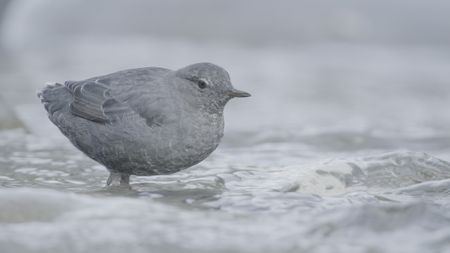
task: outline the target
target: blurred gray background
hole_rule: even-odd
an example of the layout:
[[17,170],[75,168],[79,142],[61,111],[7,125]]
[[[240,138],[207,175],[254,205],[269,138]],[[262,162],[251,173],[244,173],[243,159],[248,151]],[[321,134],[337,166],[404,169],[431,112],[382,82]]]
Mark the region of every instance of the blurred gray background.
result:
[[48,81],[78,80],[127,68],[147,66],[160,66],[176,69],[195,62],[211,61],[224,67],[230,72],[234,85],[253,94],[252,99],[235,101],[227,109],[227,128],[231,131],[250,131],[254,129],[282,129],[287,132],[299,129],[317,129],[333,127],[350,131],[389,131],[395,133],[426,134],[428,130],[445,131],[450,122],[447,111],[450,92],[449,10],[450,2],[437,0],[362,1],[358,0],[334,1],[320,0],[316,1],[290,0],[282,1],[168,0],[136,1],[40,0],[4,0],[0,3],[1,17],[1,51],[0,70],[2,117],[2,127],[8,128],[21,126],[36,134],[53,132],[35,95],[36,91]]

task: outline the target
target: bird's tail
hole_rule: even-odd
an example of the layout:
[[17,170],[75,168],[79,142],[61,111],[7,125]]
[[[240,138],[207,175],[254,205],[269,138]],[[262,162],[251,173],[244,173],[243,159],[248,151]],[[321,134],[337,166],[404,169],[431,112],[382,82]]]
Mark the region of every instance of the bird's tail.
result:
[[49,115],[53,115],[54,113],[63,109],[68,106],[72,99],[69,91],[64,85],[57,83],[52,83],[54,84],[49,84],[44,88],[37,94],[44,106]]

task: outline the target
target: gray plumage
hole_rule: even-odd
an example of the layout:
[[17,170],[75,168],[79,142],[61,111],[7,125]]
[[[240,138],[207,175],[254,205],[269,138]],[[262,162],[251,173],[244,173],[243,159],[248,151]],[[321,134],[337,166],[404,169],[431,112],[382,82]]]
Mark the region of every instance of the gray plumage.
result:
[[227,72],[219,66],[209,63],[197,63],[175,71],[154,67],[130,69],[81,81],[67,81],[63,84],[55,84],[47,86],[38,94],[48,113],[49,118],[74,145],[89,157],[104,165],[111,172],[107,185],[118,179],[121,184],[128,184],[129,175],[145,176],[174,173],[196,164],[203,160],[216,149],[223,135],[224,122],[223,111],[225,105],[232,97],[247,97],[251,94],[234,89]]

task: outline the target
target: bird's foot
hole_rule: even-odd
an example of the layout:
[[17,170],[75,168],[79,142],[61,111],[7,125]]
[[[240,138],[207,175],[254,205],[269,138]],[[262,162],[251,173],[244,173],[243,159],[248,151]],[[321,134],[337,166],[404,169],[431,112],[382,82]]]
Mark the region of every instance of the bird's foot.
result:
[[131,188],[130,184],[129,183],[130,179],[130,175],[116,172],[110,172],[110,174],[107,180],[106,184],[107,188],[109,186],[118,186],[126,188]]

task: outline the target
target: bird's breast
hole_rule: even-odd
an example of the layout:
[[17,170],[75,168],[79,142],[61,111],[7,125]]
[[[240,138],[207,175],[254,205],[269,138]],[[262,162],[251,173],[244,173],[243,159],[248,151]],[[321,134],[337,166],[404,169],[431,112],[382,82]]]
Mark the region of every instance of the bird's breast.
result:
[[206,117],[188,120],[190,121],[189,127],[181,128],[182,131],[184,130],[185,132],[180,132],[181,142],[188,148],[192,148],[196,150],[201,153],[210,151],[210,149],[215,149],[219,143],[223,135],[224,124],[223,123],[223,118],[218,115],[209,115]]
[[220,142],[223,135],[224,126],[223,117],[220,115],[205,115],[207,116],[195,117],[190,117],[180,121],[173,139],[171,147],[174,152],[174,159],[194,164],[199,162],[206,158],[210,153],[214,151]]

